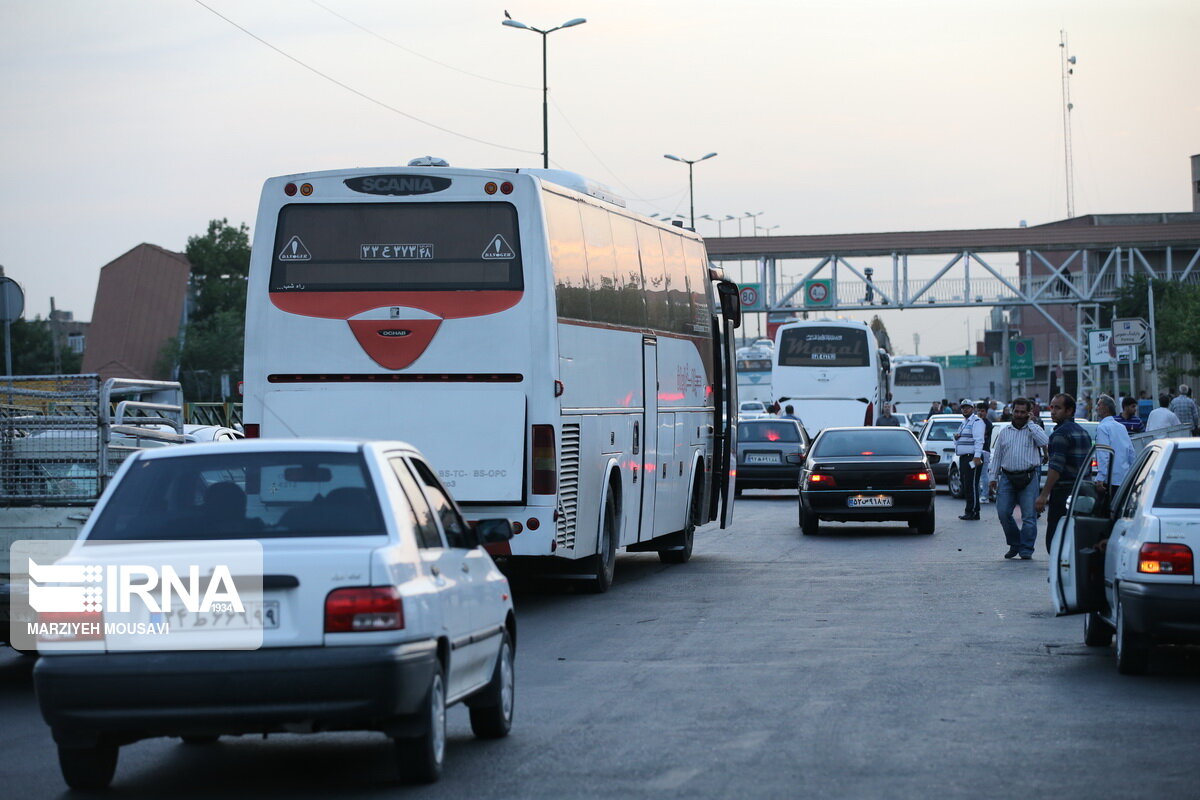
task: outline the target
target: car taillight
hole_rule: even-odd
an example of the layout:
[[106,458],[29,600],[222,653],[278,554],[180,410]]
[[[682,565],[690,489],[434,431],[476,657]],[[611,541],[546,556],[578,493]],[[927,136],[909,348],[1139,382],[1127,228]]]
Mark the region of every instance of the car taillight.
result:
[[903,482],[905,486],[911,486],[926,487],[929,485],[931,476],[927,471],[922,471],[906,475]]
[[1139,554],[1138,572],[1153,574],[1194,575],[1194,562],[1192,550],[1186,544],[1144,543],[1141,548]]
[[874,407],[873,403],[868,403],[864,418],[864,426],[874,426],[873,411]]
[[259,438],[260,434],[260,426],[256,423],[246,423],[243,431],[245,438]]
[[395,630],[404,628],[404,619],[401,599],[396,587],[360,587],[336,589],[327,596],[325,604],[325,633]]
[[827,489],[836,487],[836,481],[832,475],[820,473],[811,473],[808,478],[808,484],[810,488]]
[[553,425],[533,425],[532,430],[532,494],[555,494],[557,490],[557,482],[555,432]]

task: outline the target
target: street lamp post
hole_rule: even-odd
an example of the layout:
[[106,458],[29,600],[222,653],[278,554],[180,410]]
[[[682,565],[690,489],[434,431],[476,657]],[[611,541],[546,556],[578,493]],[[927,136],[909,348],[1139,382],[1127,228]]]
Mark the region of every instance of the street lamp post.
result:
[[745,212],[744,217],[752,220],[752,235],[757,236],[757,217],[762,215],[764,212],[750,213],[752,212]]
[[576,18],[568,21],[556,27],[546,30],[539,29],[509,18],[502,21],[503,25],[532,31],[541,35],[543,42],[543,150],[543,168],[549,169],[548,142],[548,88],[547,65],[547,38],[549,34],[561,29],[571,27],[585,23],[587,19],[581,18]]
[[689,176],[689,198],[691,222],[691,229],[695,230],[694,197],[693,168],[694,164],[716,156],[717,152],[712,152],[698,159],[692,160],[685,159],[674,155],[664,154],[665,158],[688,164]]

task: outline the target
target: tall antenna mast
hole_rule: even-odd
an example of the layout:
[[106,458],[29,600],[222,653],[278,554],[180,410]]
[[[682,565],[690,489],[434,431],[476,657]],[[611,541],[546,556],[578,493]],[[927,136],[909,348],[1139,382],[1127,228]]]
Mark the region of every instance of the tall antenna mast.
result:
[[1070,78],[1073,73],[1073,68],[1076,62],[1076,56],[1068,54],[1067,36],[1064,30],[1060,30],[1061,72],[1063,111],[1064,143],[1066,189],[1067,218],[1074,217],[1074,193],[1071,112],[1073,108],[1070,92]]

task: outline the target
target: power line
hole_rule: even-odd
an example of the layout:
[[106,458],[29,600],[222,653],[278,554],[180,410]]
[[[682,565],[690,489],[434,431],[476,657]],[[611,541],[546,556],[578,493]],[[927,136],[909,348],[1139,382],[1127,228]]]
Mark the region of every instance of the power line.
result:
[[316,0],[310,0],[310,2],[351,25],[376,38],[392,46],[437,65],[476,78],[498,84],[528,90],[538,90],[538,87],[514,83],[493,78],[472,72],[435,59],[405,46],[368,28],[353,20],[348,18],[324,5]]
[[265,40],[209,6],[201,0],[194,0],[196,3],[257,41],[303,68],[369,102],[418,123],[445,133],[474,142],[510,151],[534,155],[538,155],[541,151],[532,151],[491,142],[458,132],[425,120],[408,113],[364,93],[318,70]]

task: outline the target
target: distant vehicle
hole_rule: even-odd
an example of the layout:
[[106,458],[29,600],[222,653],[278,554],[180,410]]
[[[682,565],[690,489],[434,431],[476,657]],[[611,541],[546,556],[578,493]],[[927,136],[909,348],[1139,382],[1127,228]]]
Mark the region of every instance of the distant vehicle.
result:
[[760,343],[768,340],[758,340],[751,347],[739,348],[736,352],[735,366],[737,375],[739,400],[758,400],[768,404],[773,402],[772,387],[772,366],[773,347],[763,347]]
[[897,417],[900,422],[899,427],[909,430],[912,430],[912,424],[909,415],[901,412],[893,412],[893,415]]
[[[270,569],[252,615],[263,627],[259,649],[164,649],[144,638],[145,649],[114,651],[103,637],[99,653],[87,642],[61,638],[43,646],[33,675],[42,714],[53,730],[63,777],[72,789],[103,789],[113,778],[120,745],[152,737],[177,736],[190,743],[209,743],[224,735],[375,729],[393,737],[395,760],[406,780],[429,783],[441,774],[446,740],[445,706],[462,701],[469,705],[472,730],[481,739],[506,736],[513,718],[516,626],[509,585],[481,545],[506,542],[513,533],[508,519],[485,519],[472,528],[422,455],[404,443],[263,439],[234,446],[213,444],[139,452],[130,457],[103,496],[72,551],[58,564],[121,564],[130,541],[139,542],[138,556],[152,559],[156,540],[259,540]],[[188,628],[233,630],[251,625],[247,616],[215,611],[188,614],[175,604],[166,613],[173,635],[189,637]]]
[[746,489],[796,489],[799,484],[800,462],[809,445],[809,438],[803,427],[794,420],[777,418],[744,420],[739,423],[738,440],[736,491],[739,496]]
[[799,524],[805,536],[819,533],[821,520],[852,522],[903,520],[922,534],[933,534],[935,529],[934,486],[930,465],[938,456],[925,453],[910,431],[891,427],[862,427],[858,428],[826,428],[814,440],[804,460],[800,479]]
[[244,412],[247,438],[322,436],[410,441],[429,456],[472,520],[499,515],[521,520],[523,531],[496,553],[508,568],[571,576],[598,593],[610,587],[619,549],[654,552],[667,564],[688,561],[698,525],[731,521],[737,397],[733,340],[740,321],[739,289],[710,266],[702,238],[690,231],[639,215],[603,186],[563,170],[456,168],[420,159],[406,167],[321,171],[270,178],[263,185],[247,282]]
[[926,419],[917,436],[924,452],[936,454],[939,460],[931,464],[933,475],[939,484],[949,486],[952,496],[961,498],[961,487],[958,482],[957,460],[955,456],[955,446],[954,435],[962,425],[963,417],[959,414],[939,414],[931,416]]
[[945,398],[945,389],[941,365],[926,356],[894,356],[892,360],[891,383],[892,403],[907,411],[920,410],[927,414],[932,403]]
[[908,413],[909,422],[909,426],[914,432],[918,432],[922,429],[923,424],[930,415],[926,410],[918,413]]
[[1069,509],[1052,540],[1049,570],[1052,602],[1058,615],[1084,613],[1084,644],[1094,647],[1107,647],[1116,635],[1116,666],[1122,674],[1142,674],[1149,668],[1151,648],[1159,644],[1200,644],[1200,584],[1196,583],[1195,558],[1200,539],[1200,439],[1158,439],[1146,446],[1131,468],[1114,499],[1097,492],[1093,477],[1082,470],[1073,488]]
[[792,404],[811,434],[825,428],[859,424],[870,426],[874,424],[885,400],[889,385],[889,357],[878,345],[874,333],[866,322],[822,319],[786,323],[777,330],[773,377],[773,388],[780,405]]
[[221,426],[186,424],[184,428],[184,435],[188,442],[197,443],[241,441],[245,438],[243,433],[234,429]]
[[739,419],[752,419],[770,416],[766,406],[762,401],[752,400],[739,402]]

